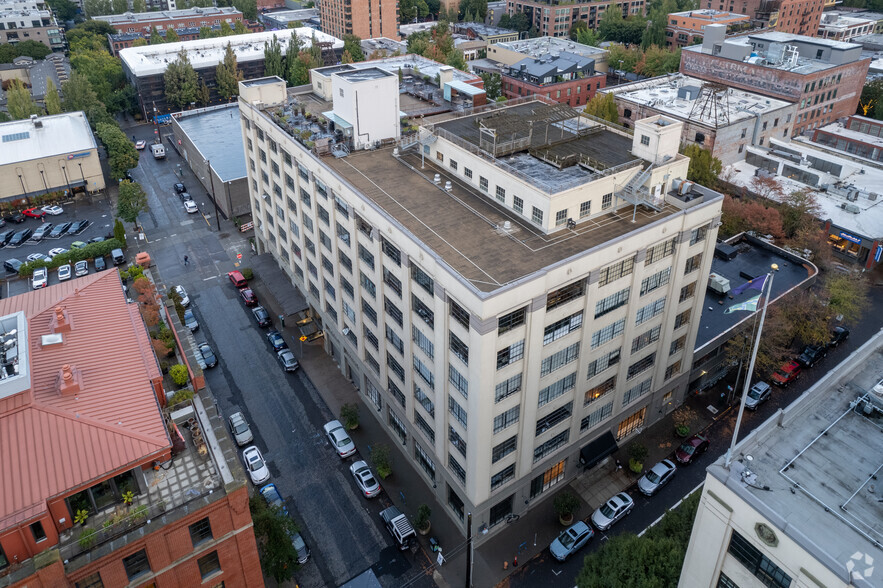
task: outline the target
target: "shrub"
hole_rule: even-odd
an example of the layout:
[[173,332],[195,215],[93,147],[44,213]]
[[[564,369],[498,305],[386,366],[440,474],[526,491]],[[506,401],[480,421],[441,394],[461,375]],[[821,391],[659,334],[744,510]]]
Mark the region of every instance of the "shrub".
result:
[[138,524],[147,519],[149,511],[148,506],[144,504],[136,506],[131,516],[133,523]]
[[418,529],[424,530],[430,525],[431,508],[425,504],[421,504],[418,508],[417,513],[415,519],[415,524]]
[[345,427],[350,430],[357,428],[359,424],[359,417],[358,406],[354,403],[348,403],[341,406],[340,417]]
[[118,217],[115,221],[113,230],[114,238],[121,243],[120,248],[126,248],[127,246],[125,235],[125,228],[122,221]]
[[392,473],[389,448],[385,443],[376,443],[371,448],[370,458],[376,470],[378,475],[381,479],[385,479]]
[[97,531],[94,529],[84,529],[80,534],[78,540],[78,544],[82,549],[87,550],[91,548],[94,544],[96,539]]
[[244,267],[240,270],[245,280],[249,280],[253,279],[254,275],[252,268],[248,267]]
[[555,497],[553,505],[554,508],[559,517],[565,518],[565,519],[575,514],[580,508],[581,504],[579,499],[573,492],[565,491],[560,493]]
[[157,358],[167,357],[171,355],[172,350],[164,341],[157,339],[152,339],[151,343]]
[[176,364],[169,369],[169,373],[174,383],[179,386],[183,386],[187,383],[189,378],[189,374],[187,369],[185,365],[180,364]]
[[89,514],[88,510],[84,509],[78,509],[75,514],[74,521],[75,524],[84,524],[88,518]]
[[109,254],[111,250],[120,247],[120,242],[115,239],[111,239],[98,243],[94,243],[88,244],[85,248],[72,250],[54,257],[51,261],[41,260],[24,263],[19,270],[19,275],[23,277],[28,277],[32,275],[34,270],[41,267],[45,267],[51,269],[70,263],[75,263],[76,261],[92,259]]
[[168,403],[169,406],[174,406],[183,402],[189,401],[193,399],[194,395],[193,390],[187,389],[183,389],[174,393],[169,400]]

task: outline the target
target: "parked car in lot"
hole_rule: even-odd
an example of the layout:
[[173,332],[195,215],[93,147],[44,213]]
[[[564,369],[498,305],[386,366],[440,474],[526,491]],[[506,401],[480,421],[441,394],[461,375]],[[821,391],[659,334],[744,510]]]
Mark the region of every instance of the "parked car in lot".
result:
[[288,511],[281,494],[275,484],[271,483],[260,488],[259,492],[266,502],[268,506],[278,508],[285,514],[287,515]]
[[185,191],[183,191],[178,193],[178,195],[182,202],[193,201],[192,197],[189,192]]
[[29,208],[22,211],[22,215],[29,218],[43,218],[46,214],[46,212],[40,208]]
[[255,306],[258,302],[256,296],[251,288],[242,288],[239,292],[241,298],[246,306]]
[[72,222],[63,222],[63,223],[56,225],[47,236],[47,238],[54,239],[60,238],[61,236],[65,235],[72,225]]
[[184,184],[182,183],[175,183],[174,186],[175,192],[180,194],[186,192],[186,188]]
[[80,220],[72,223],[68,230],[67,229],[66,235],[77,235],[83,232],[87,228],[91,225],[91,221],[87,220]]
[[827,345],[807,345],[796,359],[796,361],[804,368],[811,368],[822,359],[827,356]]
[[64,281],[70,279],[72,275],[71,264],[64,264],[66,265],[58,266],[57,273],[59,281]]
[[271,325],[272,322],[269,313],[263,306],[258,306],[254,308],[253,307],[252,312],[257,322],[260,327],[265,327]]
[[365,461],[360,460],[353,463],[350,467],[350,471],[354,478],[363,496],[367,498],[376,497],[382,489]]
[[184,207],[185,211],[189,214],[196,213],[198,212],[198,208],[193,200],[184,200]]
[[277,357],[286,372],[294,372],[300,367],[293,353],[289,349],[285,348],[277,351]]
[[214,353],[211,347],[208,343],[202,342],[204,343],[199,344],[198,348],[205,364],[207,368],[212,368],[216,366],[218,362],[217,358]]
[[228,422],[234,440],[238,446],[242,446],[252,441],[253,437],[250,427],[242,412],[237,412],[229,415]]
[[638,487],[641,492],[647,496],[652,496],[671,480],[677,470],[675,464],[671,461],[667,459],[661,461],[656,464],[643,476],[638,480]]
[[97,237],[90,238],[87,243],[89,244],[103,242],[107,240],[107,238],[103,236],[95,236]]
[[32,286],[34,290],[38,289],[48,286],[48,270],[45,268],[38,268],[34,270],[32,281]]
[[267,333],[267,338],[273,348],[276,352],[288,348],[287,344],[284,339],[282,334],[275,330],[274,330]]
[[833,329],[829,347],[835,347],[844,341],[847,340],[850,334],[850,330],[846,327],[838,326]]
[[557,560],[563,562],[580,549],[587,544],[590,539],[594,536],[594,531],[584,522],[578,521],[560,533],[558,537],[552,542],[549,548],[551,555]]
[[54,216],[59,215],[63,213],[63,207],[56,205],[48,205],[41,208],[46,214]]
[[96,257],[94,260],[95,271],[103,271],[107,268],[105,259],[102,255],[101,257]]
[[28,262],[32,262],[40,260],[47,259],[47,257],[45,254],[37,252],[38,253],[33,253],[27,256],[27,258],[26,258]]
[[88,274],[89,270],[88,261],[86,260],[76,261],[74,268],[74,272],[76,277],[80,277]]
[[59,247],[60,248],[54,248],[48,251],[47,258],[50,260],[57,256],[68,252],[67,248],[63,248]]
[[709,443],[708,438],[700,434],[695,434],[682,443],[675,453],[675,457],[678,462],[682,464],[687,465],[691,463],[709,448]]
[[23,264],[23,262],[19,260],[14,258],[9,258],[4,263],[4,267],[8,273],[13,273],[17,274],[20,268]]
[[15,234],[17,232],[14,230],[7,230],[7,231],[0,233],[0,247],[5,247]]
[[264,482],[270,478],[270,472],[259,449],[255,446],[250,446],[243,451],[243,458],[246,464],[248,472],[252,482],[256,485]]
[[20,246],[26,242],[30,237],[32,233],[32,229],[24,229],[15,233],[6,246],[11,247],[16,247]]
[[18,224],[24,222],[27,217],[20,212],[14,211],[3,216],[3,220],[9,223],[14,223]]
[[634,506],[634,502],[627,493],[622,492],[615,495],[600,507],[594,511],[591,517],[592,524],[600,531],[605,531],[622,518],[631,512]]
[[185,289],[180,285],[176,285],[173,289],[178,295],[181,299],[181,305],[186,308],[190,305],[190,300],[188,295]]
[[185,326],[191,330],[192,333],[199,329],[199,324],[194,314],[192,309],[186,309],[184,315],[184,322]]
[[801,366],[796,361],[792,360],[787,362],[775,371],[771,377],[772,382],[776,385],[784,387],[796,380],[799,376],[802,370]]
[[746,398],[745,407],[750,410],[756,410],[759,406],[761,404],[769,399],[771,395],[771,386],[767,383],[763,381],[758,381],[748,391]]
[[52,230],[54,226],[52,223],[43,223],[33,231],[30,240],[35,242],[39,242],[43,240]]
[[71,249],[84,249],[87,245],[87,243],[82,241],[75,241],[71,243]]
[[325,424],[323,428],[325,434],[332,446],[341,458],[346,458],[354,454],[356,450],[354,443],[347,434],[341,424],[338,420],[334,420]]

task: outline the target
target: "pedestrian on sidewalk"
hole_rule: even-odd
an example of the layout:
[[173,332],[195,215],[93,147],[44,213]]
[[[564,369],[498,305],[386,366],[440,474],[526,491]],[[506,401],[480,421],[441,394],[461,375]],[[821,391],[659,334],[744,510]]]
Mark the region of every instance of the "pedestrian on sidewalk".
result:
[[622,471],[623,467],[621,462],[618,458],[615,463],[616,467],[616,472]]
[[186,254],[184,257],[184,266],[189,265],[189,258]]

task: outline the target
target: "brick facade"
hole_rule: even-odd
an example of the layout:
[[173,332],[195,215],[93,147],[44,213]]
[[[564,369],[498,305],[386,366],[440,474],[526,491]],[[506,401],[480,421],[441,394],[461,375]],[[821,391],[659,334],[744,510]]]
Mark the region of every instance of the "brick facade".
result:
[[383,37],[391,39],[398,39],[398,3],[394,0],[323,0],[320,4],[320,19],[322,31],[339,39],[343,39],[345,34],[353,34],[363,39],[369,39]]
[[595,94],[600,88],[604,88],[606,84],[606,74],[600,73],[579,79],[544,85],[536,85],[526,81],[503,74],[502,79],[502,87],[503,93],[507,99],[533,95],[542,95],[558,102],[575,107],[584,106]]
[[539,0],[516,0],[509,2],[508,12],[510,16],[518,12],[526,13],[531,24],[536,30],[539,36],[568,37],[570,30],[574,23],[580,20],[586,23],[590,29],[597,29],[604,12],[612,7],[619,7],[622,11],[624,17],[644,14],[645,6],[644,0],[635,0],[624,2],[602,1],[565,5],[553,4]]
[[112,15],[105,17],[96,17],[96,20],[105,20],[120,33],[150,33],[154,27],[159,31],[174,29],[209,27],[220,27],[221,22],[226,22],[232,27],[234,23],[243,21],[242,13],[236,9],[226,8],[222,10],[214,8],[206,8],[197,13],[193,10],[173,11],[149,13],[139,13],[132,16],[137,18],[128,19],[123,15]]

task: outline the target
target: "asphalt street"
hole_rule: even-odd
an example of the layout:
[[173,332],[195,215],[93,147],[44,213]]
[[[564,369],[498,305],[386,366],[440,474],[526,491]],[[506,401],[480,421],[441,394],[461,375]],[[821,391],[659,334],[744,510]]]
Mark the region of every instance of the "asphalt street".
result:
[[[606,532],[596,532],[595,536],[579,554],[563,563],[558,562],[545,550],[528,562],[522,562],[520,569],[509,576],[509,585],[513,587],[533,587],[538,586],[572,588],[582,566],[584,556],[598,549],[609,537],[628,532],[638,534],[651,525],[677,503],[703,483],[706,476],[705,469],[727,451],[731,441],[738,411],[736,406],[712,424],[705,433],[710,441],[710,447],[695,463],[679,468],[672,480],[655,495],[649,498],[640,493],[633,484],[627,491],[635,502],[635,507],[630,514]],[[851,334],[848,340],[830,351],[825,359],[814,367],[803,372],[798,380],[784,389],[775,388],[770,400],[758,408],[756,412],[745,410],[739,436],[740,440],[774,414],[778,409],[789,405],[826,373],[878,332],[879,320],[862,320],[858,325],[849,325]],[[883,291],[878,287],[870,290],[871,305],[865,312],[866,317],[883,317]],[[580,512],[579,516],[588,523],[592,512]]]
[[[139,218],[146,238],[133,250],[147,249],[158,268],[165,288],[183,284],[188,293],[201,328],[195,333],[196,341],[208,341],[220,359],[217,367],[206,371],[206,380],[224,416],[241,410],[251,425],[256,441],[271,469],[271,482],[276,484],[312,552],[312,558],[296,574],[299,587],[338,585],[372,567],[384,586],[396,586],[416,572],[413,557],[396,549],[377,515],[388,503],[384,495],[368,501],[360,494],[347,468],[357,457],[341,461],[325,438],[321,426],[334,417],[307,376],[300,370],[292,374],[284,372],[266,338],[267,329],[259,328],[249,308],[240,301],[236,290],[225,275],[234,268],[235,254],[250,252],[250,246],[230,222],[221,220],[222,232],[217,232],[212,203],[167,141],[167,159],[155,161],[146,150],[132,175],[148,193],[150,211]],[[200,214],[187,214],[172,186],[182,180],[200,208]],[[134,132],[139,139],[152,140],[153,127],[143,126]],[[298,342],[287,341],[296,355],[299,351]],[[177,175],[179,162],[184,170],[183,179]],[[185,266],[182,259],[187,255],[190,263]]]

